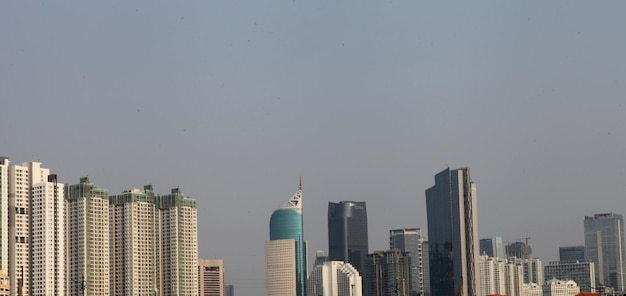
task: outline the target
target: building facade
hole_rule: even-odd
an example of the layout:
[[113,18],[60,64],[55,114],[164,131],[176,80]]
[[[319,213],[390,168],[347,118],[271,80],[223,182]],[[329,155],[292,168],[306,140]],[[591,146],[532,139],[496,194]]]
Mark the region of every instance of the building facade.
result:
[[0,156],[0,270],[8,272],[8,238],[9,234],[8,201],[9,170],[10,162],[7,157]]
[[270,240],[266,242],[266,295],[271,296],[280,296],[284,295],[295,296],[305,296],[306,292],[307,260],[307,248],[303,233],[302,187],[300,185],[296,193],[284,204],[273,212],[270,221]]
[[432,295],[468,295],[472,296],[481,294],[477,263],[479,254],[476,192],[476,185],[471,181],[469,168],[464,168],[453,170],[448,168],[435,175],[435,185],[426,190],[426,198],[430,256],[430,285]]
[[77,296],[88,295],[101,296],[110,295],[110,281],[109,224],[109,207],[108,190],[97,188],[90,181],[88,177],[83,177],[78,184],[66,186],[65,191],[67,206],[67,236],[68,288],[68,295]]
[[365,202],[342,201],[337,203],[329,202],[328,209],[328,230],[329,260],[334,261],[342,261],[350,263],[353,266],[362,274],[366,273],[365,269],[368,252],[368,237],[367,214],[366,206]]
[[199,296],[225,296],[224,267],[224,263],[222,259],[198,259],[198,274],[199,278],[198,282],[199,288]]
[[362,278],[358,271],[349,263],[347,263],[340,261],[326,261],[319,265],[317,265],[309,275],[307,281],[307,296],[362,296]]
[[56,174],[50,174],[50,169],[42,168],[39,162],[29,162],[21,165],[10,165],[8,169],[8,200],[9,226],[8,245],[13,247],[8,249],[8,272],[11,283],[11,295],[16,295],[21,292],[25,295],[65,295],[66,281],[65,264],[65,218],[64,185],[57,182]]
[[429,271],[429,264],[428,249],[424,247],[428,245],[428,241],[422,236],[419,228],[404,228],[400,229],[390,230],[390,250],[397,249],[408,254],[410,258],[411,280],[411,295],[413,296],[417,295],[426,296],[430,296],[430,284],[428,275]]
[[571,280],[564,280],[552,279],[547,281],[543,288],[543,296],[577,296],[580,292],[580,288],[577,283]]
[[585,259],[595,262],[597,284],[612,287],[617,291],[622,291],[626,290],[625,284],[624,263],[625,254],[624,251],[624,230],[623,215],[612,213],[604,213],[591,216],[585,216],[584,223],[585,249]]
[[407,253],[395,249],[386,251],[376,251],[368,256],[368,260],[366,269],[368,273],[366,277],[367,281],[367,295],[372,296],[409,296],[411,292],[411,279],[410,258]]
[[549,264],[544,266],[544,278],[546,282],[551,279],[555,278],[572,280],[576,282],[582,292],[596,292],[595,266],[594,262],[588,261],[579,261],[571,260],[569,261],[560,261],[550,262]]
[[572,261],[570,260],[584,261],[585,259],[585,247],[583,246],[567,246],[563,247],[559,247],[559,261]]
[[484,255],[485,254],[489,257],[506,258],[504,251],[503,243],[501,237],[490,238],[480,239],[479,243],[480,255]]

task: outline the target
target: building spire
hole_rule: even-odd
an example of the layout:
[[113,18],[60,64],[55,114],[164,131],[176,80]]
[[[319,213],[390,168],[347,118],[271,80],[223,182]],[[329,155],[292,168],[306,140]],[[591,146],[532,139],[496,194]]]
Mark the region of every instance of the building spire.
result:
[[302,179],[300,175],[299,181],[299,185],[298,190],[302,190]]

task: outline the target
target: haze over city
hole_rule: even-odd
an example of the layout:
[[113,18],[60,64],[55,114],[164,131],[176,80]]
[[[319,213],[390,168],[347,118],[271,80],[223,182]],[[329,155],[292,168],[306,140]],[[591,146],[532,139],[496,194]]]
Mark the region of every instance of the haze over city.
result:
[[3,1],[0,5],[0,154],[15,163],[38,161],[58,175],[60,183],[75,184],[83,175],[112,194],[149,184],[164,193],[175,187],[197,200],[199,257],[224,259],[227,284],[234,284],[237,296],[258,295],[264,291],[264,242],[268,239],[270,214],[296,192],[302,176],[305,239],[309,242],[309,263],[318,249],[327,252],[327,202],[349,200],[367,202],[370,251],[388,249],[390,228],[419,227],[428,238],[424,191],[434,184],[434,175],[445,168],[470,167],[477,189],[479,238],[502,236],[505,243],[529,236],[533,255],[546,262],[558,259],[558,246],[583,245],[583,216],[610,212],[626,214],[626,79],[626,41],[623,37],[625,3],[620,1],[590,2],[585,1],[434,3],[395,1],[336,2],[330,1],[198,1],[188,2],[134,1],[81,2]]

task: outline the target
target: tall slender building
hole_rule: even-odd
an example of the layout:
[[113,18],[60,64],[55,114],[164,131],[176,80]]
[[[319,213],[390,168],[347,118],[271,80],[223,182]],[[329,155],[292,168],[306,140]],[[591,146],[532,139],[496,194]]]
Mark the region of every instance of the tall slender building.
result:
[[598,282],[599,286],[607,286],[615,288],[616,291],[622,291],[626,290],[624,261],[625,257],[624,248],[624,224],[622,215],[613,213],[605,213],[592,216],[585,216],[584,223],[585,247],[585,259],[595,262],[596,279]]
[[365,202],[342,201],[338,203],[329,202],[328,209],[328,230],[329,260],[334,261],[342,261],[350,263],[353,266],[362,274],[366,274],[366,265],[368,253],[368,238],[367,215],[366,206]]
[[29,162],[21,165],[11,165],[8,170],[9,180],[8,190],[9,236],[9,265],[9,275],[11,283],[11,295],[16,295],[21,292],[25,295],[65,295],[66,282],[65,271],[65,218],[64,185],[57,182],[56,174],[50,174],[50,169],[42,168],[39,162]]
[[8,208],[8,181],[9,177],[8,175],[10,162],[7,157],[0,156],[0,269],[8,273],[8,236],[9,222],[8,215],[9,213]]
[[109,223],[109,207],[108,190],[97,188],[90,182],[88,177],[82,177],[79,184],[66,186],[65,193],[68,206],[68,222],[67,241],[68,279],[68,295],[76,296],[89,295],[110,295]]
[[266,252],[266,296],[305,296],[306,292],[307,260],[307,246],[303,236],[303,219],[302,196],[301,182],[298,190],[286,203],[273,212],[270,221],[270,240],[266,242],[265,248]]
[[406,253],[410,258],[411,280],[411,295],[430,296],[430,283],[428,278],[429,264],[428,249],[424,247],[428,244],[425,238],[421,235],[420,228],[404,228],[400,229],[390,230],[390,250],[397,249]]
[[454,296],[458,295],[469,296],[481,295],[478,267],[478,232],[476,190],[475,184],[471,181],[469,168],[464,168],[453,170],[448,168],[435,175],[435,185],[425,191],[426,198],[430,256],[430,278],[432,295],[439,295]]

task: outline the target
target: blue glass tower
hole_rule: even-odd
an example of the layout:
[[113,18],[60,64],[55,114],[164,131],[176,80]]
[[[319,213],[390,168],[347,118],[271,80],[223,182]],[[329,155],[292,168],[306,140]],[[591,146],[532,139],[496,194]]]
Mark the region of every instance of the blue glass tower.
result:
[[295,272],[296,278],[296,286],[297,296],[305,296],[306,292],[306,286],[305,288],[307,274],[306,273],[307,268],[306,251],[306,243],[303,237],[303,225],[302,202],[302,189],[300,184],[298,191],[288,201],[279,208],[273,212],[270,221],[270,241],[291,239],[295,240],[296,268]]

